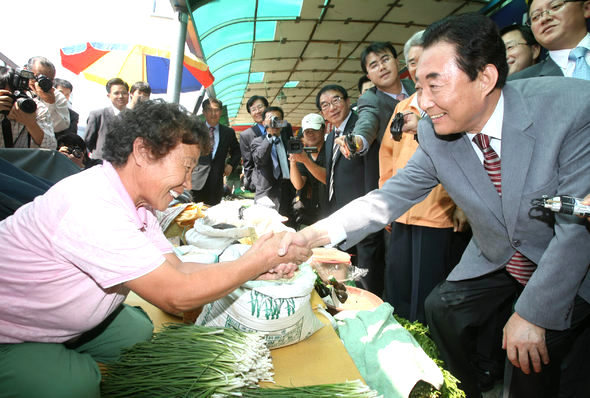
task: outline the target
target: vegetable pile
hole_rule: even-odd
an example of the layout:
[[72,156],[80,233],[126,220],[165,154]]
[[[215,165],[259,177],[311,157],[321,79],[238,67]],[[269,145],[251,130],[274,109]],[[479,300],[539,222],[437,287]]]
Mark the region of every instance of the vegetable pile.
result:
[[303,387],[258,388],[258,381],[272,381],[272,364],[269,351],[264,342],[264,337],[257,333],[247,333],[228,328],[218,328],[181,324],[168,324],[149,341],[136,344],[123,352],[120,360],[108,366],[101,388],[101,397],[213,397],[239,396],[248,398],[267,397],[301,398],[306,397],[342,397],[373,398],[379,394],[359,381]]

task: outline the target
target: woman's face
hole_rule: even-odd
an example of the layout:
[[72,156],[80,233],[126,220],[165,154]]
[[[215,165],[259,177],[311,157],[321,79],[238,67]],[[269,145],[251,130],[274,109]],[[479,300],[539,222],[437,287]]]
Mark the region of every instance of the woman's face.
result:
[[145,168],[145,172],[141,174],[142,182],[140,185],[139,204],[146,204],[155,209],[162,211],[166,209],[174,198],[182,193],[184,189],[191,190],[191,174],[198,161],[200,154],[200,148],[196,145],[192,145],[180,143],[169,152],[166,156],[161,159],[149,161]]

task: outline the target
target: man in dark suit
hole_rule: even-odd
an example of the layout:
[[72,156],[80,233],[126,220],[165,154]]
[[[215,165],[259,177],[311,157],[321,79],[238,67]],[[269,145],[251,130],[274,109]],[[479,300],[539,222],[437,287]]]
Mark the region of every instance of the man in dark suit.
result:
[[194,181],[197,176],[193,175],[193,187],[192,194],[194,202],[203,202],[208,205],[212,206],[220,203],[223,196],[224,178],[230,174],[240,163],[240,148],[234,130],[219,123],[222,112],[223,106],[220,100],[213,98],[209,98],[203,101],[203,113],[210,133],[211,143],[211,151],[208,155],[204,155],[199,158],[199,165],[208,165],[207,170],[208,172],[201,176],[205,181],[201,183]]
[[[574,1],[568,2],[544,0],[533,0],[528,2],[529,24],[538,43],[549,51],[549,55],[542,61],[510,76],[509,80],[541,76],[562,76],[589,79],[588,74],[584,77],[575,74],[575,70],[579,67],[577,62],[586,62],[586,68],[590,68],[590,35],[587,30],[586,19],[590,17],[590,1]],[[576,60],[576,56],[572,54],[573,49],[582,48],[586,53]]]
[[[378,166],[378,145],[374,144],[372,149],[363,157],[346,158],[341,152],[338,145],[335,141],[340,137],[352,132],[358,120],[358,115],[350,110],[350,101],[347,91],[339,85],[328,85],[321,88],[316,97],[316,105],[323,115],[325,120],[334,127],[327,137],[325,145],[326,161],[326,186],[328,190],[328,213],[331,214],[353,200],[364,195],[369,192],[367,180],[378,180],[379,175]],[[384,243],[381,231],[369,235],[355,246],[356,256],[352,258],[356,265],[365,268],[369,268],[369,273],[361,282],[363,287],[378,295],[382,295],[384,275]],[[377,168],[372,166],[376,162]]]
[[506,376],[515,397],[587,396],[587,376],[578,365],[588,345],[578,344],[588,336],[590,324],[590,238],[585,219],[548,212],[533,205],[531,200],[565,194],[582,197],[590,190],[590,105],[587,99],[590,83],[581,80],[554,78],[525,79],[505,84],[508,69],[504,45],[494,22],[481,14],[465,14],[446,18],[428,27],[423,37],[424,48],[416,75],[420,107],[430,116],[419,122],[418,131],[420,145],[406,166],[377,190],[349,204],[328,218],[284,239],[283,247],[291,242],[316,246],[344,241],[343,248],[353,245],[369,233],[378,230],[421,200],[440,182],[455,202],[465,213],[473,230],[473,237],[460,261],[446,280],[436,287],[426,300],[426,312],[430,330],[444,360],[469,397],[480,397],[484,380],[496,358],[493,349],[505,348],[508,360],[516,367]]
[[85,140],[88,150],[91,154],[91,159],[102,159],[102,149],[106,135],[109,130],[109,124],[111,120],[126,108],[129,98],[129,85],[120,78],[113,78],[108,81],[106,85],[107,95],[112,105],[98,110],[91,111],[87,120]]

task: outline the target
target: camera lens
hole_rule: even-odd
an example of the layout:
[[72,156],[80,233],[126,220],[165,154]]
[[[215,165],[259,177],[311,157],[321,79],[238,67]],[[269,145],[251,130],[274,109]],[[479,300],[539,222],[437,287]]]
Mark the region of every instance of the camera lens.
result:
[[82,158],[83,154],[82,150],[81,149],[77,147],[72,147],[74,148],[68,148],[68,152],[74,156],[74,157],[79,159]]
[[33,99],[25,96],[17,96],[16,102],[20,110],[21,110],[26,113],[33,113],[37,110],[37,105]]
[[44,92],[46,92],[50,91],[53,85],[53,84],[52,80],[47,77],[43,75],[37,75],[36,79],[39,85]]

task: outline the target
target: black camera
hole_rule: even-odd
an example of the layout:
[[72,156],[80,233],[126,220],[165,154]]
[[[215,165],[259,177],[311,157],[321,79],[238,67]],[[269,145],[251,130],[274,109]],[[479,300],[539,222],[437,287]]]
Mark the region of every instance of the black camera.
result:
[[39,75],[35,77],[35,78],[40,87],[44,92],[48,92],[52,89],[53,85],[53,81],[49,78],[43,75]]
[[401,140],[402,136],[402,131],[404,124],[405,120],[404,119],[404,114],[400,112],[398,112],[395,116],[391,123],[390,128],[390,132],[394,140],[399,142]]
[[[27,93],[29,86],[29,79],[35,79],[34,73],[25,69],[18,68],[14,70],[11,70],[8,79],[8,85],[12,93],[11,97],[15,100],[20,110],[26,113],[34,113],[37,109],[37,104]],[[9,113],[5,111],[4,113]]]
[[282,128],[287,126],[287,122],[284,120],[279,119],[277,116],[271,116],[270,120],[269,121],[269,127],[272,128]]
[[316,153],[318,152],[317,147],[305,147],[303,143],[300,139],[296,138],[290,138],[288,142],[287,143],[287,147],[286,149],[289,154],[293,153],[295,154],[300,153],[305,151],[307,153]]
[[76,146],[72,147],[67,147],[67,153],[73,155],[75,158],[80,159],[83,157],[83,151],[80,147]]

